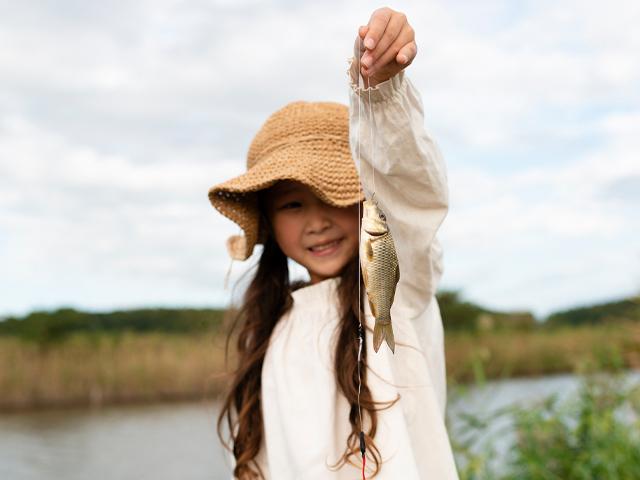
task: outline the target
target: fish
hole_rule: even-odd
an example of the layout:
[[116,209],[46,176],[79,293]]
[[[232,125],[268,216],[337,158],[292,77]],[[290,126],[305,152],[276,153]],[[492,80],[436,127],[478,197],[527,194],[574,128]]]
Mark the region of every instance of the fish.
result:
[[379,207],[373,195],[372,199],[363,201],[363,214],[359,249],[360,257],[360,265],[370,308],[375,320],[373,339],[374,351],[378,351],[384,339],[391,350],[395,353],[395,341],[392,326],[390,310],[394,300],[396,288],[400,278],[399,266],[394,241],[386,221],[386,217]]

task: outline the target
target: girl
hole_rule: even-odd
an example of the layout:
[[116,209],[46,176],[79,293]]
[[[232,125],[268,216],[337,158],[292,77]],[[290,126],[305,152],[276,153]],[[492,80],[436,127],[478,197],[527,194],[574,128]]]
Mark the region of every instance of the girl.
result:
[[[211,204],[243,229],[244,236],[233,236],[226,242],[231,258],[243,260],[251,256],[255,244],[264,244],[259,261],[237,317],[240,327],[237,340],[238,364],[219,418],[218,430],[224,443],[223,427],[228,428],[235,478],[298,479],[347,479],[371,477],[390,479],[456,479],[457,475],[444,421],[445,385],[442,323],[434,293],[442,273],[442,253],[435,235],[448,210],[446,171],[438,149],[424,129],[421,96],[403,72],[417,54],[413,31],[403,14],[384,7],[374,12],[367,26],[360,27],[348,73],[350,81],[350,107],[330,102],[293,102],[270,116],[252,141],[248,154],[246,173],[209,189]],[[400,276],[391,313],[397,346],[394,355],[386,347],[374,354],[371,334],[374,322],[361,279],[358,254],[361,202],[374,192],[392,233],[398,256]],[[308,270],[310,282],[289,282],[287,259],[291,258]],[[358,363],[358,337],[360,321],[366,330],[361,359]],[[360,457],[359,432],[365,432],[366,456]]]

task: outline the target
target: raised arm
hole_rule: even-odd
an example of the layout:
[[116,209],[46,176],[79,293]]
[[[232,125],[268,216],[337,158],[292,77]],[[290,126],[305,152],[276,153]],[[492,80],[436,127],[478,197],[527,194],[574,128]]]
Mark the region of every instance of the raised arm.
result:
[[416,317],[427,308],[434,295],[442,273],[442,252],[435,235],[448,211],[448,194],[446,168],[439,149],[425,129],[422,101],[420,95],[403,71],[370,89],[363,88],[363,80],[358,71],[357,59],[353,57],[347,72],[350,83],[350,139],[352,154],[368,199],[374,191],[374,168],[376,198],[385,215],[396,246],[400,271],[400,280],[396,293],[396,301],[412,311]]

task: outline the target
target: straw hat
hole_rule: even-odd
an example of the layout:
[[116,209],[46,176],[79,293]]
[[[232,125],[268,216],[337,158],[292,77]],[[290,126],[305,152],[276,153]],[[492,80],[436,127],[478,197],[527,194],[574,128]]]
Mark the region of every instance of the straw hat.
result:
[[279,180],[290,179],[306,184],[324,203],[339,207],[346,207],[365,199],[349,146],[349,112],[347,106],[332,102],[308,102],[298,101],[287,105],[270,116],[253,139],[247,155],[247,172],[210,188],[209,199],[215,208],[242,228],[244,235],[232,235],[227,241],[228,254],[235,260],[245,260],[252,254],[255,244],[264,242],[269,234],[258,205],[258,191],[270,187]]

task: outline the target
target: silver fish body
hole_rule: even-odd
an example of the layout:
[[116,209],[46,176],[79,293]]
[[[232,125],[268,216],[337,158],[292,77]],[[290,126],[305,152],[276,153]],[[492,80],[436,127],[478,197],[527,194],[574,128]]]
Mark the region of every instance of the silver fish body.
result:
[[374,199],[362,202],[364,209],[361,228],[360,251],[360,261],[362,274],[371,312],[375,318],[373,341],[374,350],[377,352],[384,339],[391,350],[395,352],[395,343],[391,320],[390,310],[394,300],[396,287],[400,277],[398,262],[394,243],[385,218]]

